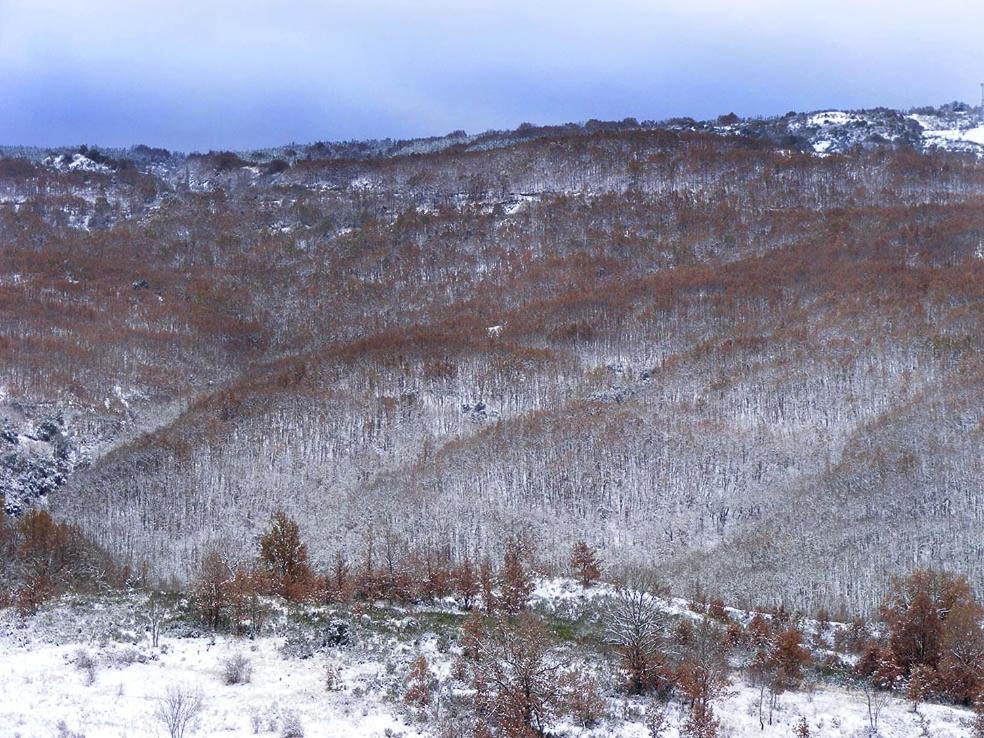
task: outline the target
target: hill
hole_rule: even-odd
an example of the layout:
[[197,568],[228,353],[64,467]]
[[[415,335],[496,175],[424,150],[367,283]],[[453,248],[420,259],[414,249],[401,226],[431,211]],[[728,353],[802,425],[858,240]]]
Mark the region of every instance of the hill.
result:
[[680,591],[706,590],[738,604],[758,599],[804,607],[872,608],[888,576],[922,565],[946,565],[984,583],[981,430],[984,172],[973,109],[953,106],[915,111],[825,111],[754,121],[601,122],[415,141],[285,147],[269,151],[186,155],[152,149],[7,150],[0,164],[0,353],[0,484],[13,514],[40,501],[87,530],[107,549],[166,576],[185,577],[211,547],[245,551],[274,508],[283,507],[299,520],[317,561],[378,546],[478,555],[519,531],[536,541],[543,561],[562,562],[575,536],[597,545],[613,569],[653,565]]

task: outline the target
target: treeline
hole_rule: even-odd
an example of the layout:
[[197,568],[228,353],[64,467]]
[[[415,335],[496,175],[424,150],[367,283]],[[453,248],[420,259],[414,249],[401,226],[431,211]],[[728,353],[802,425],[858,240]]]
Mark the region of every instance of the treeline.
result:
[[[406,547],[390,536],[378,538],[369,530],[361,556],[354,561],[339,553],[326,571],[316,572],[308,557],[307,545],[301,541],[299,525],[282,511],[275,512],[270,529],[260,536],[257,557],[244,563],[215,550],[208,553],[190,586],[203,621],[211,627],[238,631],[255,630],[264,618],[257,616],[260,596],[279,596],[290,602],[338,605],[388,603],[392,605],[412,605],[453,599],[458,607],[467,611],[479,606],[486,614],[498,611],[513,615],[524,609],[533,588],[532,567],[535,547],[522,535],[507,542],[501,563],[486,558],[476,562],[467,557],[454,563],[448,552],[431,549],[407,552]],[[601,577],[595,553],[582,542],[572,553],[572,563],[584,582],[591,583]]]

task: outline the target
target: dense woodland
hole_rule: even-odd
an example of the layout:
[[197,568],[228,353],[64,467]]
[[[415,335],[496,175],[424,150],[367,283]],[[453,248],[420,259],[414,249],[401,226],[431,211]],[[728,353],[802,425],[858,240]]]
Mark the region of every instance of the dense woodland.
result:
[[653,570],[679,594],[718,597],[733,605],[872,614],[893,578],[923,567],[953,570],[980,590],[984,577],[981,434],[984,165],[973,156],[883,147],[825,156],[788,151],[758,140],[662,130],[624,129],[545,135],[497,149],[374,158],[253,162],[225,153],[132,162],[86,155],[100,166],[70,172],[22,159],[0,159],[0,387],[2,479],[9,512],[22,516],[38,498],[132,570],[189,583],[214,550],[234,563],[249,561],[272,512],[281,507],[300,525],[315,572],[327,573],[337,560],[357,562],[370,542],[398,562],[420,557],[445,569],[505,556],[508,540],[534,540],[540,566],[563,568],[576,538],[597,550],[614,577]]

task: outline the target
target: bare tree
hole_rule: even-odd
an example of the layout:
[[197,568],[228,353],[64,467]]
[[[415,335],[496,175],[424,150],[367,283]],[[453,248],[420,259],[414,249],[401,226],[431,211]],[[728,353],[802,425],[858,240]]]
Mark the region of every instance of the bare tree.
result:
[[159,700],[155,712],[155,716],[166,728],[171,738],[184,738],[191,724],[201,712],[203,705],[203,698],[200,691],[181,686],[174,686]]
[[146,605],[146,612],[148,628],[150,633],[152,647],[156,648],[159,646],[161,630],[166,613],[160,593],[156,592],[152,592],[148,598]]
[[869,727],[870,735],[877,735],[879,720],[882,712],[889,701],[891,695],[888,691],[878,689],[869,679],[862,682],[861,687],[866,700],[869,720]]
[[665,636],[670,618],[657,599],[659,588],[652,583],[639,582],[637,587],[620,586],[608,601],[605,613],[605,640],[619,651],[627,677],[629,692],[640,693],[654,686],[657,679],[657,670],[663,659],[661,652],[665,642]]

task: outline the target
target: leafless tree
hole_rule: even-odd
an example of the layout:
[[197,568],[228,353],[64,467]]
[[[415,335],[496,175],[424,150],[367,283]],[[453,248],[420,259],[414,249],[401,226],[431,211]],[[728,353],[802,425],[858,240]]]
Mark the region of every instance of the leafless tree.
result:
[[150,634],[152,647],[156,648],[159,646],[161,630],[167,610],[164,606],[161,595],[154,591],[148,598],[146,605],[146,610],[147,622]]
[[158,702],[155,712],[155,716],[166,728],[171,738],[184,738],[191,725],[201,712],[203,705],[203,698],[200,691],[181,686],[172,686]]
[[629,692],[640,693],[651,687],[656,676],[655,672],[661,660],[661,654],[670,617],[657,599],[661,589],[653,582],[640,580],[634,582],[635,586],[621,585],[609,599],[605,611],[605,640],[619,651],[627,675]]
[[869,720],[869,729],[872,736],[877,735],[880,717],[883,710],[890,700],[890,692],[878,689],[870,680],[865,680],[861,686],[862,691],[865,697]]

